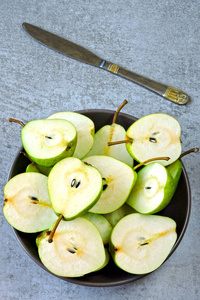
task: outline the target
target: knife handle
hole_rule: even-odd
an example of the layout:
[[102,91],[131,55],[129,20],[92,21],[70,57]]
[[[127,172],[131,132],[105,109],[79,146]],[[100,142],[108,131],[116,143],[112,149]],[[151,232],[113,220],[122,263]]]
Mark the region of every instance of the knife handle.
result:
[[156,93],[165,98],[178,104],[186,104],[189,100],[189,96],[180,90],[164,84],[158,82],[145,77],[130,71],[117,65],[107,61],[103,60],[101,61],[100,67],[108,71],[127,79]]

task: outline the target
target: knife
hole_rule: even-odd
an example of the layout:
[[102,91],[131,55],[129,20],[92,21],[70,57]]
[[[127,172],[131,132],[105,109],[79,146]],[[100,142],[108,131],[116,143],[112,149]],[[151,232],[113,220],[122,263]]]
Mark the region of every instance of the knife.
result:
[[86,49],[70,41],[56,35],[40,28],[35,26],[28,23],[23,23],[22,26],[25,31],[31,36],[39,42],[58,52],[59,52],[69,57],[77,60],[100,68],[109,71],[114,74],[118,75],[135,83],[161,96],[166,99],[178,104],[186,104],[189,100],[189,96],[180,90],[170,86],[163,84],[140,75],[130,71],[118,65],[105,60],[99,57],[93,53]]

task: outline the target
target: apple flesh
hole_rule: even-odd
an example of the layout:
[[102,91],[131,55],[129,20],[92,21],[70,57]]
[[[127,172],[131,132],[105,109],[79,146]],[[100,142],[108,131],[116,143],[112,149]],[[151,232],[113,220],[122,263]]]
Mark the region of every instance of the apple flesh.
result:
[[156,270],[167,258],[177,239],[176,226],[175,221],[170,218],[156,215],[145,215],[134,213],[124,217],[117,223],[112,232],[110,243],[110,252],[117,266],[127,272],[133,274],[145,274]]

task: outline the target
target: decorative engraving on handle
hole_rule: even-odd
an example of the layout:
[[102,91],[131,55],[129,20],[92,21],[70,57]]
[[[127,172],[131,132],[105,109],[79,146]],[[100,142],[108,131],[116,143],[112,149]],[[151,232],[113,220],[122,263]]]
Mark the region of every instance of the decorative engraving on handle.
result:
[[183,92],[182,91],[177,89],[170,86],[169,86],[167,90],[163,96],[168,99],[178,104],[186,104],[189,100],[189,99],[188,95]]
[[115,64],[110,64],[108,68],[108,72],[109,71],[113,73],[117,74],[119,69],[119,66]]

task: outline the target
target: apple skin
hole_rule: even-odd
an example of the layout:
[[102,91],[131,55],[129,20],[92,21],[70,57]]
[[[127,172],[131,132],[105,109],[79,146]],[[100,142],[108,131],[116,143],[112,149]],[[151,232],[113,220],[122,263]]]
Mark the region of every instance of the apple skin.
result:
[[[129,205],[139,213],[144,214],[154,214],[164,209],[170,202],[174,194],[175,190],[174,181],[169,171],[163,166],[158,163],[153,162],[147,165],[141,169],[138,173],[137,179],[136,183],[131,192],[126,202]],[[150,210],[141,206],[141,201],[138,205],[137,201],[140,190],[141,192],[144,188],[145,182],[141,179],[147,170],[148,169],[152,167],[152,166],[156,166],[166,170],[166,176],[167,176],[164,190],[163,191],[163,199],[158,206],[157,206],[153,209]],[[145,205],[145,202],[146,198],[142,198],[143,201]]]

